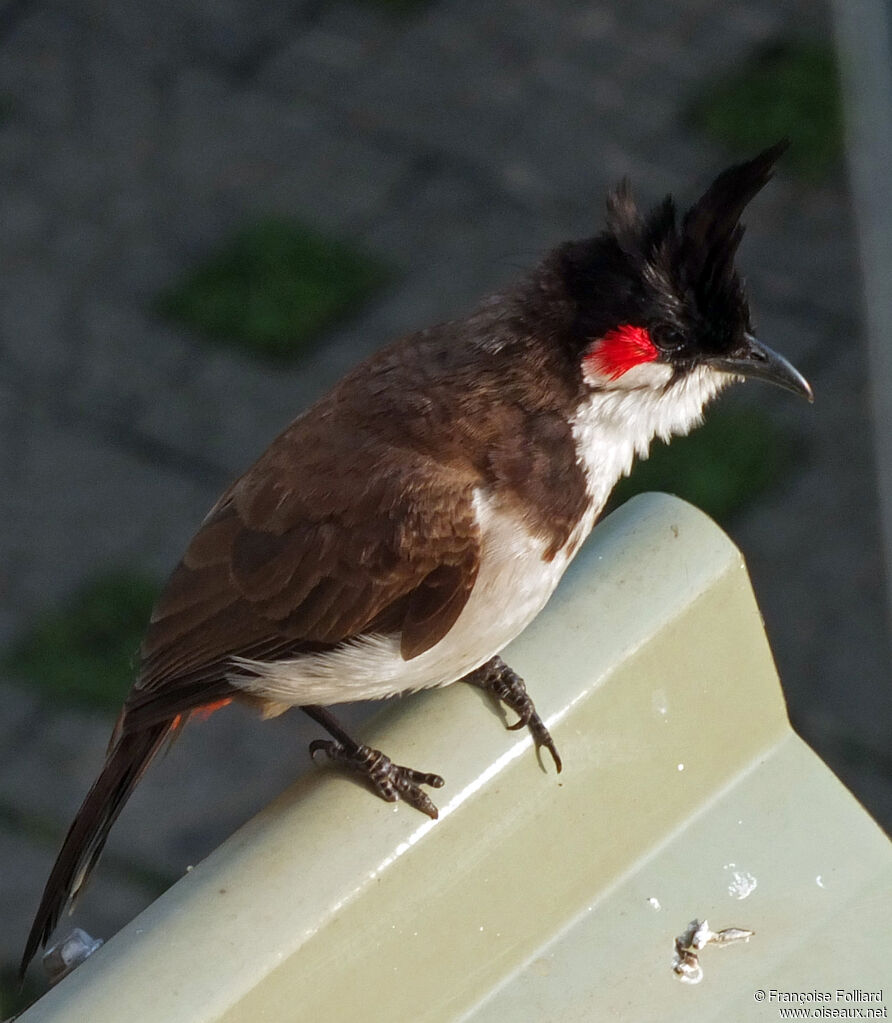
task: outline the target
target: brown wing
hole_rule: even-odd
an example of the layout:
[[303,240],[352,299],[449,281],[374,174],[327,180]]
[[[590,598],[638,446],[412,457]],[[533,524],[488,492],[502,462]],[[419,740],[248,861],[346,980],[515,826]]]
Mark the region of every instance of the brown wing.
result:
[[128,725],[135,728],[232,694],[224,678],[233,655],[270,659],[312,649],[322,649],[368,631],[400,632],[403,657],[413,658],[438,642],[457,619],[473,587],[478,568],[479,534],[471,503],[475,479],[465,469],[436,467],[420,454],[369,443],[334,450],[331,437],[298,421],[218,503],[196,534],[158,602],[143,645],[140,676],[127,704]]

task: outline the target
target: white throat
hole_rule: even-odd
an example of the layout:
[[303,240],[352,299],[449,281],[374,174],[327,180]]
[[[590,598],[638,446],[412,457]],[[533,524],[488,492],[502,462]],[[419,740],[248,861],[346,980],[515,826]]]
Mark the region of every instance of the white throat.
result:
[[[733,377],[702,366],[696,368],[666,390],[650,381],[643,386],[630,386],[634,370],[624,375],[623,385],[594,390],[578,408],[571,422],[578,458],[586,473],[588,493],[593,505],[591,516],[593,522],[602,509],[612,489],[620,477],[629,474],[635,457],[646,458],[654,437],[667,441],[673,436],[686,434],[701,421],[704,407]],[[651,365],[645,368],[651,374],[664,370],[667,384],[671,373],[668,367]]]

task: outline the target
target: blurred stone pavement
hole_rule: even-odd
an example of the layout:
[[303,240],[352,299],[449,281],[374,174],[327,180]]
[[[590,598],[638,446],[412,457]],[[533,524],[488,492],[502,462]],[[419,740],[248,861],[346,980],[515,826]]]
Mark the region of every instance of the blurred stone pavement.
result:
[[[163,578],[216,496],[300,409],[358,358],[404,332],[462,313],[560,240],[600,229],[605,190],[626,174],[647,203],[670,191],[689,201],[729,159],[688,127],[683,113],[693,94],[764,41],[788,33],[829,37],[828,14],[815,0],[626,0],[607,3],[433,0],[409,17],[393,17],[374,4],[309,0],[258,5],[250,0],[8,0],[0,11],[0,262],[0,522],[0,644],[104,565],[129,565]],[[797,468],[754,507],[725,524],[747,558],[796,726],[886,827],[892,825],[892,704],[856,251],[845,183],[807,189],[782,172],[749,211],[741,255],[762,337],[794,360],[815,386],[814,407],[773,389],[748,385],[737,400],[764,408],[802,447]],[[402,270],[398,282],[307,361],[292,369],[271,368],[198,342],[150,313],[152,298],[238,225],[268,212],[299,216],[327,231],[355,239]],[[108,936],[310,764],[305,744],[317,732],[292,714],[266,725],[230,709],[186,733],[165,759],[150,771],[112,835],[103,865],[75,919],[93,933]],[[0,733],[0,964],[16,960],[58,842],[100,764],[111,720],[53,704],[6,678]],[[33,819],[51,823],[52,835],[30,826]]]

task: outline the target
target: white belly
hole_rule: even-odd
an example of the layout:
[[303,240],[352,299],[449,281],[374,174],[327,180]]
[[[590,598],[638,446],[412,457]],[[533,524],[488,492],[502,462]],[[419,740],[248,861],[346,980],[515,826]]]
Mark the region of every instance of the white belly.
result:
[[[483,540],[480,569],[469,599],[454,626],[442,640],[422,654],[406,662],[401,656],[399,635],[369,635],[343,643],[331,651],[271,662],[234,658],[234,673],[227,678],[237,687],[283,705],[327,704],[380,698],[414,690],[450,684],[489,660],[515,638],[545,605],[582,542],[586,539],[618,477],[629,472],[635,455],[645,457],[655,434],[667,441],[672,434],[685,433],[699,421],[704,404],[732,378],[702,366],[686,375],[667,398],[664,386],[642,386],[631,370],[623,379],[627,386],[593,391],[580,405],[570,423],[579,462],[585,475],[589,507],[566,545],[550,563],[543,560],[544,543],[524,532],[517,522],[502,515],[482,492],[475,494],[474,505]],[[652,367],[647,372],[661,371],[656,383],[667,384],[665,367]]]
[[270,662],[233,659],[237,668],[245,669],[249,674],[233,673],[228,680],[240,688],[282,704],[298,706],[313,703],[324,705],[383,697],[452,683],[489,660],[517,636],[543,608],[594,521],[594,511],[579,526],[567,546],[550,562],[543,561],[544,544],[492,509],[485,497],[475,494],[475,507],[484,540],[479,573],[468,602],[446,636],[427,651],[407,661],[401,657],[399,635],[368,635],[349,641],[330,651]]

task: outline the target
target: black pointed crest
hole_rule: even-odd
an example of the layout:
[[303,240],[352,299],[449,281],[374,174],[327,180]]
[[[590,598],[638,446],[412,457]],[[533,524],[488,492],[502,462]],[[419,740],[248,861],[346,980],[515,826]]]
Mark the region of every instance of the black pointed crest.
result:
[[789,144],[784,139],[746,162],[733,165],[720,174],[702,196],[680,219],[671,195],[644,214],[636,204],[626,179],[607,197],[607,231],[596,237],[562,245],[548,262],[558,271],[564,291],[576,302],[574,336],[586,341],[623,322],[653,325],[675,352],[719,353],[733,348],[751,327],[747,297],[733,261],[744,230],[739,218],[747,205],[771,178],[775,164]]
[[789,140],[783,139],[748,161],[732,166],[720,174],[700,199],[685,215],[681,225],[682,241],[682,259],[692,280],[702,280],[704,276],[714,279],[730,272],[734,257],[744,230],[739,221],[745,207],[772,177],[774,165],[789,146]]

